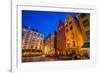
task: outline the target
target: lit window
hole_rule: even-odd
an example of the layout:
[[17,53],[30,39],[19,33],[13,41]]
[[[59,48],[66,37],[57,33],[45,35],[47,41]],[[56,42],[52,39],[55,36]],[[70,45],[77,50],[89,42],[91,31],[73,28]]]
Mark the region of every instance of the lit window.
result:
[[33,46],[30,47],[33,48]]

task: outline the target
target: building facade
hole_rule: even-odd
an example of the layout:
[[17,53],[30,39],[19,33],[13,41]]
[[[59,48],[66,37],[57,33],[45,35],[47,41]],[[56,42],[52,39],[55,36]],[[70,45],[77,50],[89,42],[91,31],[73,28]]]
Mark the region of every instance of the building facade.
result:
[[65,28],[66,34],[65,32],[66,40],[66,49],[70,52],[69,50],[72,50],[76,52],[77,54],[83,45],[84,41],[82,33],[78,22],[76,18],[69,15],[69,16],[66,17],[65,24]]
[[64,42],[66,42],[65,29],[64,22],[63,21],[59,21],[58,28],[57,29],[57,33],[56,46],[56,51],[57,55],[67,54],[66,53],[65,49],[66,47],[66,43]]
[[56,32],[54,32],[49,35],[47,36],[49,37],[46,37],[44,42],[45,44],[45,51],[44,51],[46,55],[54,55],[55,53],[55,49],[56,45],[55,47],[56,43]]
[[34,28],[31,32],[31,37],[32,35],[31,39],[30,48],[32,49],[43,50],[43,44],[44,38],[43,34],[39,33],[41,32],[35,31]]
[[26,28],[23,28],[22,31],[22,49],[29,49],[30,42],[31,38],[29,37],[31,37],[30,32],[30,30]]
[[22,49],[32,49],[43,50],[43,49],[44,45],[43,47],[44,35],[43,34],[34,29],[29,29],[23,28],[22,31]]
[[90,45],[90,14],[88,13],[78,13],[80,14],[76,14],[78,15],[76,16],[79,22],[80,26],[84,39],[85,43],[84,41],[84,46],[82,47],[88,47],[89,49]]
[[83,36],[78,22],[75,18],[69,15],[69,16],[66,17],[65,22],[59,22],[58,28],[57,31],[57,53],[63,55],[67,55],[73,52],[71,51],[75,51],[74,52],[78,53],[84,42]]

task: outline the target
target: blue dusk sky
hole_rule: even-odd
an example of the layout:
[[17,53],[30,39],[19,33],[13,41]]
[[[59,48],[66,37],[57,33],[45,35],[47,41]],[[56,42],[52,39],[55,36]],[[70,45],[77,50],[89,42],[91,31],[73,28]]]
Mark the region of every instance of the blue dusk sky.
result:
[[65,22],[65,19],[67,15],[76,16],[77,13],[67,12],[54,12],[48,11],[50,12],[46,11],[36,11],[26,10],[22,10],[22,28],[26,27],[31,29],[35,29],[44,34],[44,37],[46,37],[51,33],[57,30],[57,28],[59,21],[60,20],[64,22]]

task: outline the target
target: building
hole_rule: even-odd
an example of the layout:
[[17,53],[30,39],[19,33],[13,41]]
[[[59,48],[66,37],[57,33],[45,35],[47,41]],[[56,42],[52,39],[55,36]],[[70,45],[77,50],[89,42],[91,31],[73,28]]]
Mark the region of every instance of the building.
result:
[[44,47],[45,45],[44,49],[44,53],[45,55],[49,55],[50,47],[51,49],[50,42],[51,41],[50,38],[46,37],[44,41]]
[[55,49],[56,45],[55,47],[56,43],[56,32],[51,33],[50,35],[47,35],[49,36],[45,38],[45,50],[44,51],[46,55],[54,55],[55,53]]
[[80,27],[78,22],[76,18],[77,17],[73,17],[69,15],[69,16],[66,17],[65,24],[65,28],[66,34],[65,32],[66,40],[66,48],[70,53],[70,49],[72,52],[72,50],[76,52],[77,53],[79,53],[79,51],[83,45],[84,41],[84,40]]
[[80,26],[84,39],[85,42],[84,43],[83,47],[90,48],[90,14],[88,13],[78,13],[80,14],[76,14],[78,15],[76,16],[79,22]]
[[84,44],[81,49],[80,52],[80,56],[81,54],[82,59],[89,59],[90,57],[90,14],[88,13],[78,13],[80,14],[76,14],[78,15],[76,16],[79,22],[82,33],[82,34],[84,38]]
[[57,32],[56,45],[56,51],[57,55],[66,54],[65,47],[66,49],[66,42],[65,44],[66,41],[65,32],[66,34],[65,29],[64,22],[60,20],[58,25]]
[[80,51],[81,59],[90,59],[90,48],[82,48]]
[[57,31],[57,53],[63,55],[68,55],[74,52],[77,53],[78,53],[84,42],[83,36],[78,22],[76,19],[76,18],[73,17],[69,15],[69,16],[66,17],[65,22],[61,22],[60,20]]
[[29,49],[30,39],[30,30],[29,29],[25,27],[26,28],[22,28],[22,49]]
[[[44,48],[44,35],[36,30],[35,29],[23,28],[22,29],[22,57],[28,57],[39,56],[43,54]],[[23,61],[23,60],[22,59],[22,61]]]
[[22,48],[25,49],[38,49],[43,50],[43,46],[44,36],[43,34],[34,29],[27,29],[23,28],[22,31]]
[[43,46],[44,36],[43,34],[34,29],[32,29],[31,32],[31,39],[30,48],[32,49],[43,50]]

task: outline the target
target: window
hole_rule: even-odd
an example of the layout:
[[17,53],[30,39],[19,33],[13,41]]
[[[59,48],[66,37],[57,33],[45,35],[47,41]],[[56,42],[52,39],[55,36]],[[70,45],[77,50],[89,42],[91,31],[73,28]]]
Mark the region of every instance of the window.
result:
[[90,33],[89,29],[86,33],[87,39],[88,40],[90,40]]
[[42,34],[40,34],[40,37],[42,37]]
[[40,40],[37,40],[37,44],[39,41]]
[[23,30],[22,32],[22,40],[24,37],[25,32]]
[[37,44],[35,48],[36,50],[37,48]]
[[73,28],[71,24],[70,29],[71,31]]
[[66,27],[68,27],[68,24],[66,24]]
[[30,32],[29,30],[26,34],[26,40],[30,39],[29,38]]
[[62,45],[64,48],[64,43],[62,41]]
[[70,34],[72,35],[72,38],[74,38],[74,33]]
[[31,48],[33,48],[33,45],[31,45]]
[[83,12],[81,15],[80,13],[80,18],[82,18],[86,16],[85,12],[84,14]]
[[34,38],[32,41],[35,42]]
[[66,29],[66,32],[68,32],[68,29]]
[[22,47],[25,49],[26,46]]
[[75,41],[73,41],[73,47],[75,47]]
[[72,21],[70,21],[69,24],[72,24]]
[[36,36],[36,33],[34,31],[34,36]]
[[25,44],[27,44],[27,41],[25,41]]
[[83,25],[84,27],[89,26],[89,20],[88,19],[83,21]]
[[34,36],[34,32],[32,35]]
[[38,32],[38,37],[40,37],[40,34]]

